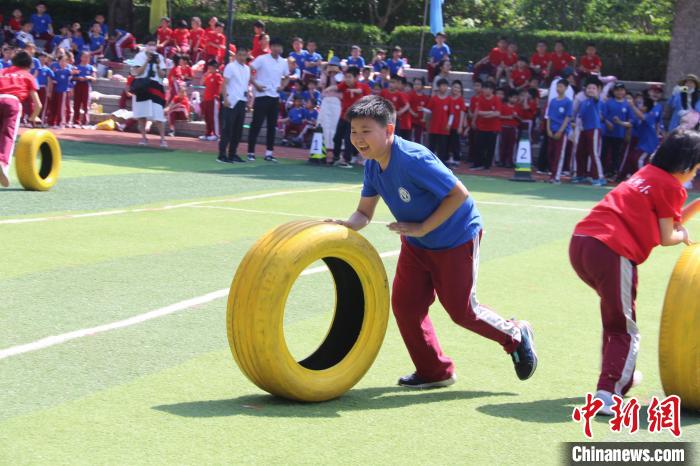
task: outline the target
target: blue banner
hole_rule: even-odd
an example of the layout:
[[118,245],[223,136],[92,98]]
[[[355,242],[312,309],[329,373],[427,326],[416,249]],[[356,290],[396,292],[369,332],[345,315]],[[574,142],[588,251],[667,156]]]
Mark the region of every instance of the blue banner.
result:
[[440,32],[444,32],[443,16],[442,12],[442,8],[443,0],[431,0],[430,5],[430,30],[433,35],[435,35]]

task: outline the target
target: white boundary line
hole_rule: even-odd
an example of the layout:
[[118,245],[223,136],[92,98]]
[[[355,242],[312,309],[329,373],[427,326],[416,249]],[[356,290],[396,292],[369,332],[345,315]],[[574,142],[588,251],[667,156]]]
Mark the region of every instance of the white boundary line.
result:
[[45,217],[21,218],[0,219],[0,225],[32,223],[61,220],[65,220],[96,217],[119,215],[130,213],[153,212],[170,210],[179,208],[196,206],[214,203],[227,203],[240,202],[275,197],[298,194],[332,191],[345,191],[347,187],[328,187],[312,189],[281,191],[241,197],[189,202],[158,207],[103,211],[78,214],[73,214]]
[[[331,218],[327,216],[316,216],[283,212],[239,208],[220,206],[196,205],[198,206],[189,206],[190,208],[209,209],[225,210],[239,212],[272,215],[276,215],[292,217],[298,217],[310,219],[319,219],[321,220]],[[387,225],[392,222],[372,220],[370,224],[380,224]]]
[[[202,305],[228,296],[229,288],[225,288],[144,313],[125,319],[89,328],[85,328],[62,334],[43,338],[30,343],[13,346],[0,351],[0,360],[14,356],[47,348],[85,337],[133,326],[138,324]],[[303,271],[300,276],[306,276],[321,273],[328,271],[327,266],[318,266]],[[398,256],[399,250],[380,253],[380,257],[385,258]]]

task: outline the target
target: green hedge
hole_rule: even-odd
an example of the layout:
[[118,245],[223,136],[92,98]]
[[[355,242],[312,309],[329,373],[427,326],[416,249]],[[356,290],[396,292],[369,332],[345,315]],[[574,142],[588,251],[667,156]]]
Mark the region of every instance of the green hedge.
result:
[[[626,80],[649,81],[664,81],[670,37],[597,33],[564,32],[550,31],[517,31],[459,28],[447,28],[448,42],[458,62],[457,69],[464,69],[467,61],[477,61],[484,57],[494,46],[499,36],[505,36],[518,44],[520,53],[529,57],[534,50],[538,40],[546,40],[552,48],[554,40],[560,39],[564,40],[568,51],[576,57],[582,55],[588,42],[595,42],[603,63],[603,74],[613,75]],[[420,44],[421,27],[413,26],[401,26],[396,28],[389,38],[389,43],[401,45],[413,66],[417,66]],[[427,53],[434,42],[432,35],[428,31],[425,36],[425,44],[424,61]]]

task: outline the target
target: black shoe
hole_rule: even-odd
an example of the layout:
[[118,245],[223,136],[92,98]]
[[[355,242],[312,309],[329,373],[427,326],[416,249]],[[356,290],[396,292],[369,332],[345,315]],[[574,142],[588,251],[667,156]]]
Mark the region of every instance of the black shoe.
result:
[[440,381],[428,382],[422,379],[415,373],[402,377],[398,381],[398,385],[410,388],[418,389],[422,389],[446,387],[452,385],[456,380],[456,376],[457,375],[453,374],[446,379]]
[[216,161],[220,163],[229,163],[228,159],[224,156],[221,156],[221,155],[217,157]]
[[237,155],[236,155],[229,157],[227,161],[229,162],[227,163],[245,163],[247,162]]
[[264,157],[264,160],[268,162],[277,163],[278,161],[274,156],[270,155]]
[[534,334],[531,325],[526,321],[519,321],[515,324],[521,329],[521,340],[517,348],[511,355],[517,376],[521,380],[526,380],[532,376],[537,368],[538,358],[535,350],[534,341]]

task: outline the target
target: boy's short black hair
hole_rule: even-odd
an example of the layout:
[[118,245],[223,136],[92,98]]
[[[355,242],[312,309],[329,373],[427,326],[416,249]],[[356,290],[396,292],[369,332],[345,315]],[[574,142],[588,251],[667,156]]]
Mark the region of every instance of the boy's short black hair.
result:
[[537,89],[534,89],[530,88],[529,90],[528,88],[528,92],[533,99],[539,98],[539,93]]
[[503,41],[508,42],[509,42],[507,37],[505,36],[501,36],[499,37],[497,42]]
[[700,163],[700,132],[696,130],[682,129],[677,129],[670,133],[652,157],[651,164],[670,173],[684,173],[689,171],[696,165]]
[[397,46],[394,46],[392,52],[402,52],[402,48],[399,45],[395,45]]
[[546,46],[547,45],[548,45],[546,41],[544,40],[539,40],[538,42],[537,40],[537,45],[538,45],[542,44]]
[[217,61],[215,60],[211,60],[207,62],[207,66],[217,68],[219,65]]
[[297,37],[293,37],[291,42],[293,43],[298,42],[303,42],[303,39],[301,37],[295,36]]
[[455,80],[453,80],[451,84],[452,86],[456,84],[457,84],[461,87],[463,88],[463,85],[461,81],[457,79]]
[[449,86],[449,82],[447,79],[443,78],[442,78],[437,81],[437,87],[439,87],[443,85]]
[[519,96],[519,92],[517,90],[513,89],[509,89],[506,94],[506,96],[509,100],[512,97],[517,97]]
[[359,76],[360,72],[359,68],[356,66],[349,66],[345,72],[346,74],[350,74],[354,76],[356,78]]
[[415,80],[419,80],[420,81],[422,86],[425,86],[425,79],[422,77],[417,77],[413,78],[413,82],[417,81]]
[[368,118],[373,120],[385,127],[389,124],[395,124],[396,118],[396,110],[391,102],[379,96],[370,95],[362,98],[349,108],[346,114],[346,119],[351,123],[354,119],[363,118]]
[[591,47],[596,48],[596,46],[594,42],[589,42],[586,44],[586,48]]
[[302,101],[303,99],[300,95],[296,95],[293,97],[293,101]]
[[569,84],[567,80],[563,78],[557,81],[556,86],[563,85],[565,88],[569,86]]
[[446,34],[443,32],[439,32],[434,36],[437,37],[446,37]]
[[652,110],[654,106],[654,102],[648,95],[644,94],[642,96],[644,108],[645,106],[648,112]]
[[472,79],[472,84],[478,84],[483,85],[483,81],[482,79],[477,77]]
[[603,84],[597,76],[590,76],[585,80],[584,85],[586,87],[591,84],[595,84],[597,87],[602,88]]
[[562,44],[560,45],[565,46],[565,42],[561,39],[559,39],[555,41],[555,45],[558,44]]
[[265,30],[265,23],[261,20],[256,20],[253,24],[254,27],[257,27],[262,29]]
[[385,70],[389,70],[389,69],[388,65],[384,64],[380,66],[380,72]]
[[28,52],[22,50],[16,53],[12,59],[12,65],[18,68],[26,69],[30,69],[33,63],[32,58]]
[[484,89],[488,89],[495,90],[496,88],[496,86],[494,82],[490,81],[486,81],[486,82],[482,84],[482,86]]
[[217,28],[223,28],[226,26],[221,22],[217,22],[215,26]]
[[270,39],[269,44],[271,46],[283,46],[283,43],[281,39],[277,37],[274,37]]
[[238,46],[236,51],[237,53],[242,52],[248,52],[250,49],[248,47],[244,46]]

